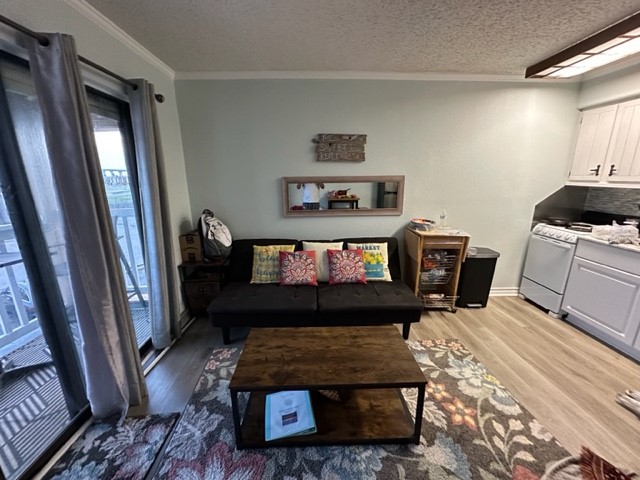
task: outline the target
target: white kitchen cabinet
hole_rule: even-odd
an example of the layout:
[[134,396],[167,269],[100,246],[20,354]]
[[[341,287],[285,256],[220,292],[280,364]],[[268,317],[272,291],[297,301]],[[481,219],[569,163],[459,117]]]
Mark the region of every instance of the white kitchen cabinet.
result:
[[603,172],[603,179],[610,183],[640,183],[640,99],[618,104],[613,134]]
[[640,187],[640,98],[618,104],[587,110],[582,113],[580,126],[573,160],[567,183],[575,185],[589,185],[621,187]]
[[600,181],[612,137],[617,109],[616,105],[588,110],[582,113],[580,127],[574,156],[568,181],[575,182],[591,182],[596,183]]
[[562,303],[562,310],[567,313],[567,320],[615,347],[636,358],[640,358],[640,251],[634,251],[584,239],[579,239]]

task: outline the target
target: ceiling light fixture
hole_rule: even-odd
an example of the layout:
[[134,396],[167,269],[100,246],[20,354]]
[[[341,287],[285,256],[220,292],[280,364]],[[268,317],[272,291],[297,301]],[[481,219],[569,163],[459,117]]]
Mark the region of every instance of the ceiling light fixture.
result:
[[640,11],[601,31],[526,69],[525,78],[566,78],[578,75],[634,54],[640,52]]

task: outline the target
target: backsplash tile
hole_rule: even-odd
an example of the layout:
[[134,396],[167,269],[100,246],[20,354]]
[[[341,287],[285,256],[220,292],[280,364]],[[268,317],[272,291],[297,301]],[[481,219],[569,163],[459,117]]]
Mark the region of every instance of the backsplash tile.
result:
[[607,188],[589,187],[584,209],[595,211],[621,215],[627,215],[636,217],[640,216],[640,211],[638,206],[640,203],[640,189],[618,188]]
[[571,221],[580,221],[597,224],[609,224],[614,220],[620,223],[629,217],[640,217],[640,189],[597,187],[565,186],[547,197],[535,206],[532,222],[532,228],[537,222],[546,221],[552,217],[561,218]]

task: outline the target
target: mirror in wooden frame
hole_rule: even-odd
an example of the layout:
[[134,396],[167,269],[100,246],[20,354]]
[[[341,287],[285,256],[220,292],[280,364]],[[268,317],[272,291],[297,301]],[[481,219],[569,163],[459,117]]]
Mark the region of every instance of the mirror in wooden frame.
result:
[[283,212],[285,217],[308,216],[346,216],[401,215],[403,210],[404,184],[405,176],[401,175],[381,176],[316,176],[282,177],[282,196]]

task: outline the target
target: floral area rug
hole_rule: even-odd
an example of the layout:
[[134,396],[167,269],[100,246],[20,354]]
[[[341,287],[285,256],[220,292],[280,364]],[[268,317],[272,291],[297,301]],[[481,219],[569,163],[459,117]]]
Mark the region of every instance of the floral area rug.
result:
[[92,424],[51,469],[43,479],[69,480],[88,479],[115,479],[140,480],[146,477],[178,419],[179,414],[150,415],[141,417],[127,417],[119,427],[115,421],[105,421]]
[[[454,340],[406,342],[428,379],[420,444],[252,449],[236,450],[229,390],[228,386],[242,347],[219,348],[214,350],[168,445],[162,462],[154,478],[161,479],[217,480],[236,479],[334,480],[343,479],[511,479],[535,480],[541,477],[548,466],[570,455],[542,425],[538,423],[462,344]],[[403,391],[410,410],[415,412],[416,389]]]

